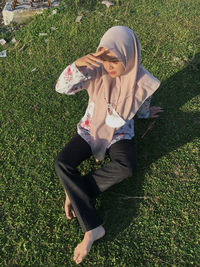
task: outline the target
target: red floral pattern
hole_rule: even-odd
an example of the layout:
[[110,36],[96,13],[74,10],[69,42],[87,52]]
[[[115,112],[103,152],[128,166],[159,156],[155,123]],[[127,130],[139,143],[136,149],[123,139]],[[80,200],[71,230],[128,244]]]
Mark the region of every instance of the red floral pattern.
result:
[[83,131],[85,129],[88,131],[90,131],[90,126],[93,113],[94,107],[94,103],[90,100],[89,100],[87,109],[84,116],[81,120],[79,124]]
[[69,66],[67,70],[67,74],[71,76],[72,74],[71,67]]
[[[75,93],[84,89],[83,85],[84,81],[88,80],[88,74],[83,75],[78,69],[74,62],[64,70],[60,76],[56,85],[56,90],[57,92],[70,95]],[[77,130],[80,135],[90,144],[91,137],[90,134],[90,130],[94,107],[94,103],[90,99],[85,114],[77,126]],[[129,121],[119,129],[116,130],[114,134],[113,139],[109,145],[108,148],[117,141],[125,139],[131,139],[134,135],[134,121],[133,119]],[[150,96],[143,104],[137,112],[137,116],[140,118],[148,118],[149,114],[149,108],[151,100]]]
[[71,68],[70,66],[72,65],[68,66],[65,72],[64,73],[64,79],[68,82],[72,81],[73,78]]

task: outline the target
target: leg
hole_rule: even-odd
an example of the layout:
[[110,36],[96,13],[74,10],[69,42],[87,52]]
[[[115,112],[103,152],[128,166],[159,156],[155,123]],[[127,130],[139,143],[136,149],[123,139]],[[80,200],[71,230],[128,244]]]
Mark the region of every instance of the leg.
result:
[[[113,185],[132,175],[136,168],[136,163],[134,150],[133,143],[129,140],[122,140],[112,145],[108,151],[111,159],[111,162],[105,165],[91,174],[87,176],[88,181],[95,181],[101,191],[100,192],[104,191]],[[102,237],[105,233],[105,232],[102,226],[98,227],[85,233],[85,236],[82,242],[76,247],[74,254],[74,259],[76,263],[80,263],[89,251],[94,241]]]
[[[87,144],[85,147],[84,144],[85,144],[79,136],[80,135],[75,135],[71,140],[64,148],[59,154],[55,162],[56,173],[59,166],[59,162],[67,163],[68,159],[68,158],[72,157],[73,163],[74,168],[76,169],[76,165],[77,167],[81,162],[82,161],[90,156],[90,152],[88,149]],[[75,218],[75,213],[73,210],[72,205],[67,193],[63,182],[62,177],[58,177],[61,179],[62,184],[63,184],[66,197],[65,204],[65,213],[67,218],[70,219],[74,216]],[[82,151],[77,151],[77,147],[80,148],[78,147],[82,148]],[[81,155],[81,157],[77,157],[80,155]],[[77,152],[77,156],[76,154]]]
[[[66,195],[66,205],[72,205],[76,214],[82,229],[85,233],[83,241],[77,246],[74,252],[74,259],[77,264],[81,262],[83,259],[89,252],[94,241],[104,236],[105,232],[104,228],[101,226],[102,222],[96,213],[95,207],[92,202],[91,193],[88,189],[86,181],[83,177],[81,177],[76,167],[85,159],[89,157],[92,153],[90,148],[86,141],[85,141],[77,134],[59,154],[55,162],[56,172],[60,179],[65,189]],[[100,192],[98,188],[94,182],[90,185],[90,189],[97,194]],[[71,217],[69,207],[67,207],[67,214],[70,219]],[[73,213],[73,209],[71,212]]]
[[102,220],[98,216],[95,208],[92,201],[91,192],[98,194],[99,190],[95,183],[93,182],[92,186],[90,185],[91,193],[88,188],[88,184],[84,178],[80,174],[77,169],[77,166],[84,160],[90,157],[92,154],[90,147],[86,141],[80,136],[77,133],[59,154],[55,162],[55,166],[56,172],[62,183],[73,208],[84,233],[85,232],[91,230],[102,224]]
[[133,142],[130,140],[125,139],[127,140],[122,140],[115,143],[108,149],[108,153],[111,159],[109,163],[100,168],[86,176],[89,181],[94,180],[98,187],[101,193],[102,192],[106,190],[113,185],[118,183],[125,179],[126,178],[132,176],[132,175],[136,170],[136,159]]
[[93,243],[97,240],[101,238],[105,235],[105,231],[102,225],[101,225],[96,228],[86,232],[82,241],[75,249],[74,252],[74,258],[73,258],[76,263],[81,263],[84,258],[89,252]]

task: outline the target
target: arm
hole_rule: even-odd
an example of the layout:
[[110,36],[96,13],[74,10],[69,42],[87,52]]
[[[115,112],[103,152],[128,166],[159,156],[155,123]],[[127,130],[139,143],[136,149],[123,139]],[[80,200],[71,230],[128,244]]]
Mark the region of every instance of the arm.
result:
[[58,93],[70,95],[80,91],[86,88],[85,82],[91,79],[93,77],[90,75],[85,73],[85,75],[81,72],[79,70],[76,66],[75,62],[70,65],[67,66],[61,74],[56,84],[56,90]]
[[152,96],[150,96],[142,105],[139,109],[136,114],[137,118],[142,119],[153,118],[157,118],[160,116],[158,115],[156,114],[164,111],[163,110],[161,107],[155,106],[150,107],[150,103],[151,103]]
[[103,63],[103,61],[97,57],[99,56],[105,52],[105,50],[91,54],[89,54],[80,58],[70,65],[65,68],[64,70],[61,74],[57,82],[56,87],[56,91],[63,94],[69,94],[67,95],[73,94],[84,89],[87,89],[87,82],[95,78],[95,76],[96,72],[95,67],[100,67],[99,63]]

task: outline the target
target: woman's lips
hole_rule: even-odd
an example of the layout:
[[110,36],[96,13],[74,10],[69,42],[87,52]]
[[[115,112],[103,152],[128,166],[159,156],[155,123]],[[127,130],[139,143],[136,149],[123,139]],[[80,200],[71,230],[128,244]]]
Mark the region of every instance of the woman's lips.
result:
[[109,74],[113,75],[117,73],[115,72],[109,72]]

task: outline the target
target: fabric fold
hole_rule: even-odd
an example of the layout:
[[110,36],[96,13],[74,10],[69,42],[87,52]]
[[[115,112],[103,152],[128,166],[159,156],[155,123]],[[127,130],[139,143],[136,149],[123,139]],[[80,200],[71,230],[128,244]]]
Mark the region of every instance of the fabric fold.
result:
[[116,128],[110,127],[106,123],[108,112],[108,107],[112,104],[113,109],[119,116],[119,120],[123,120],[126,122],[132,119],[145,100],[149,97],[156,91],[161,82],[148,72],[140,63],[141,48],[136,34],[130,29],[124,26],[116,26],[109,29],[103,36],[97,49],[98,52],[101,47],[106,48],[115,55],[123,63],[125,70],[121,76],[113,78],[105,71],[103,65],[95,70],[97,72],[94,81],[90,83],[87,89],[90,98],[95,104],[94,112],[92,120],[90,133],[92,138],[90,143],[93,154],[96,159],[100,160],[104,159],[107,146],[112,140]]

